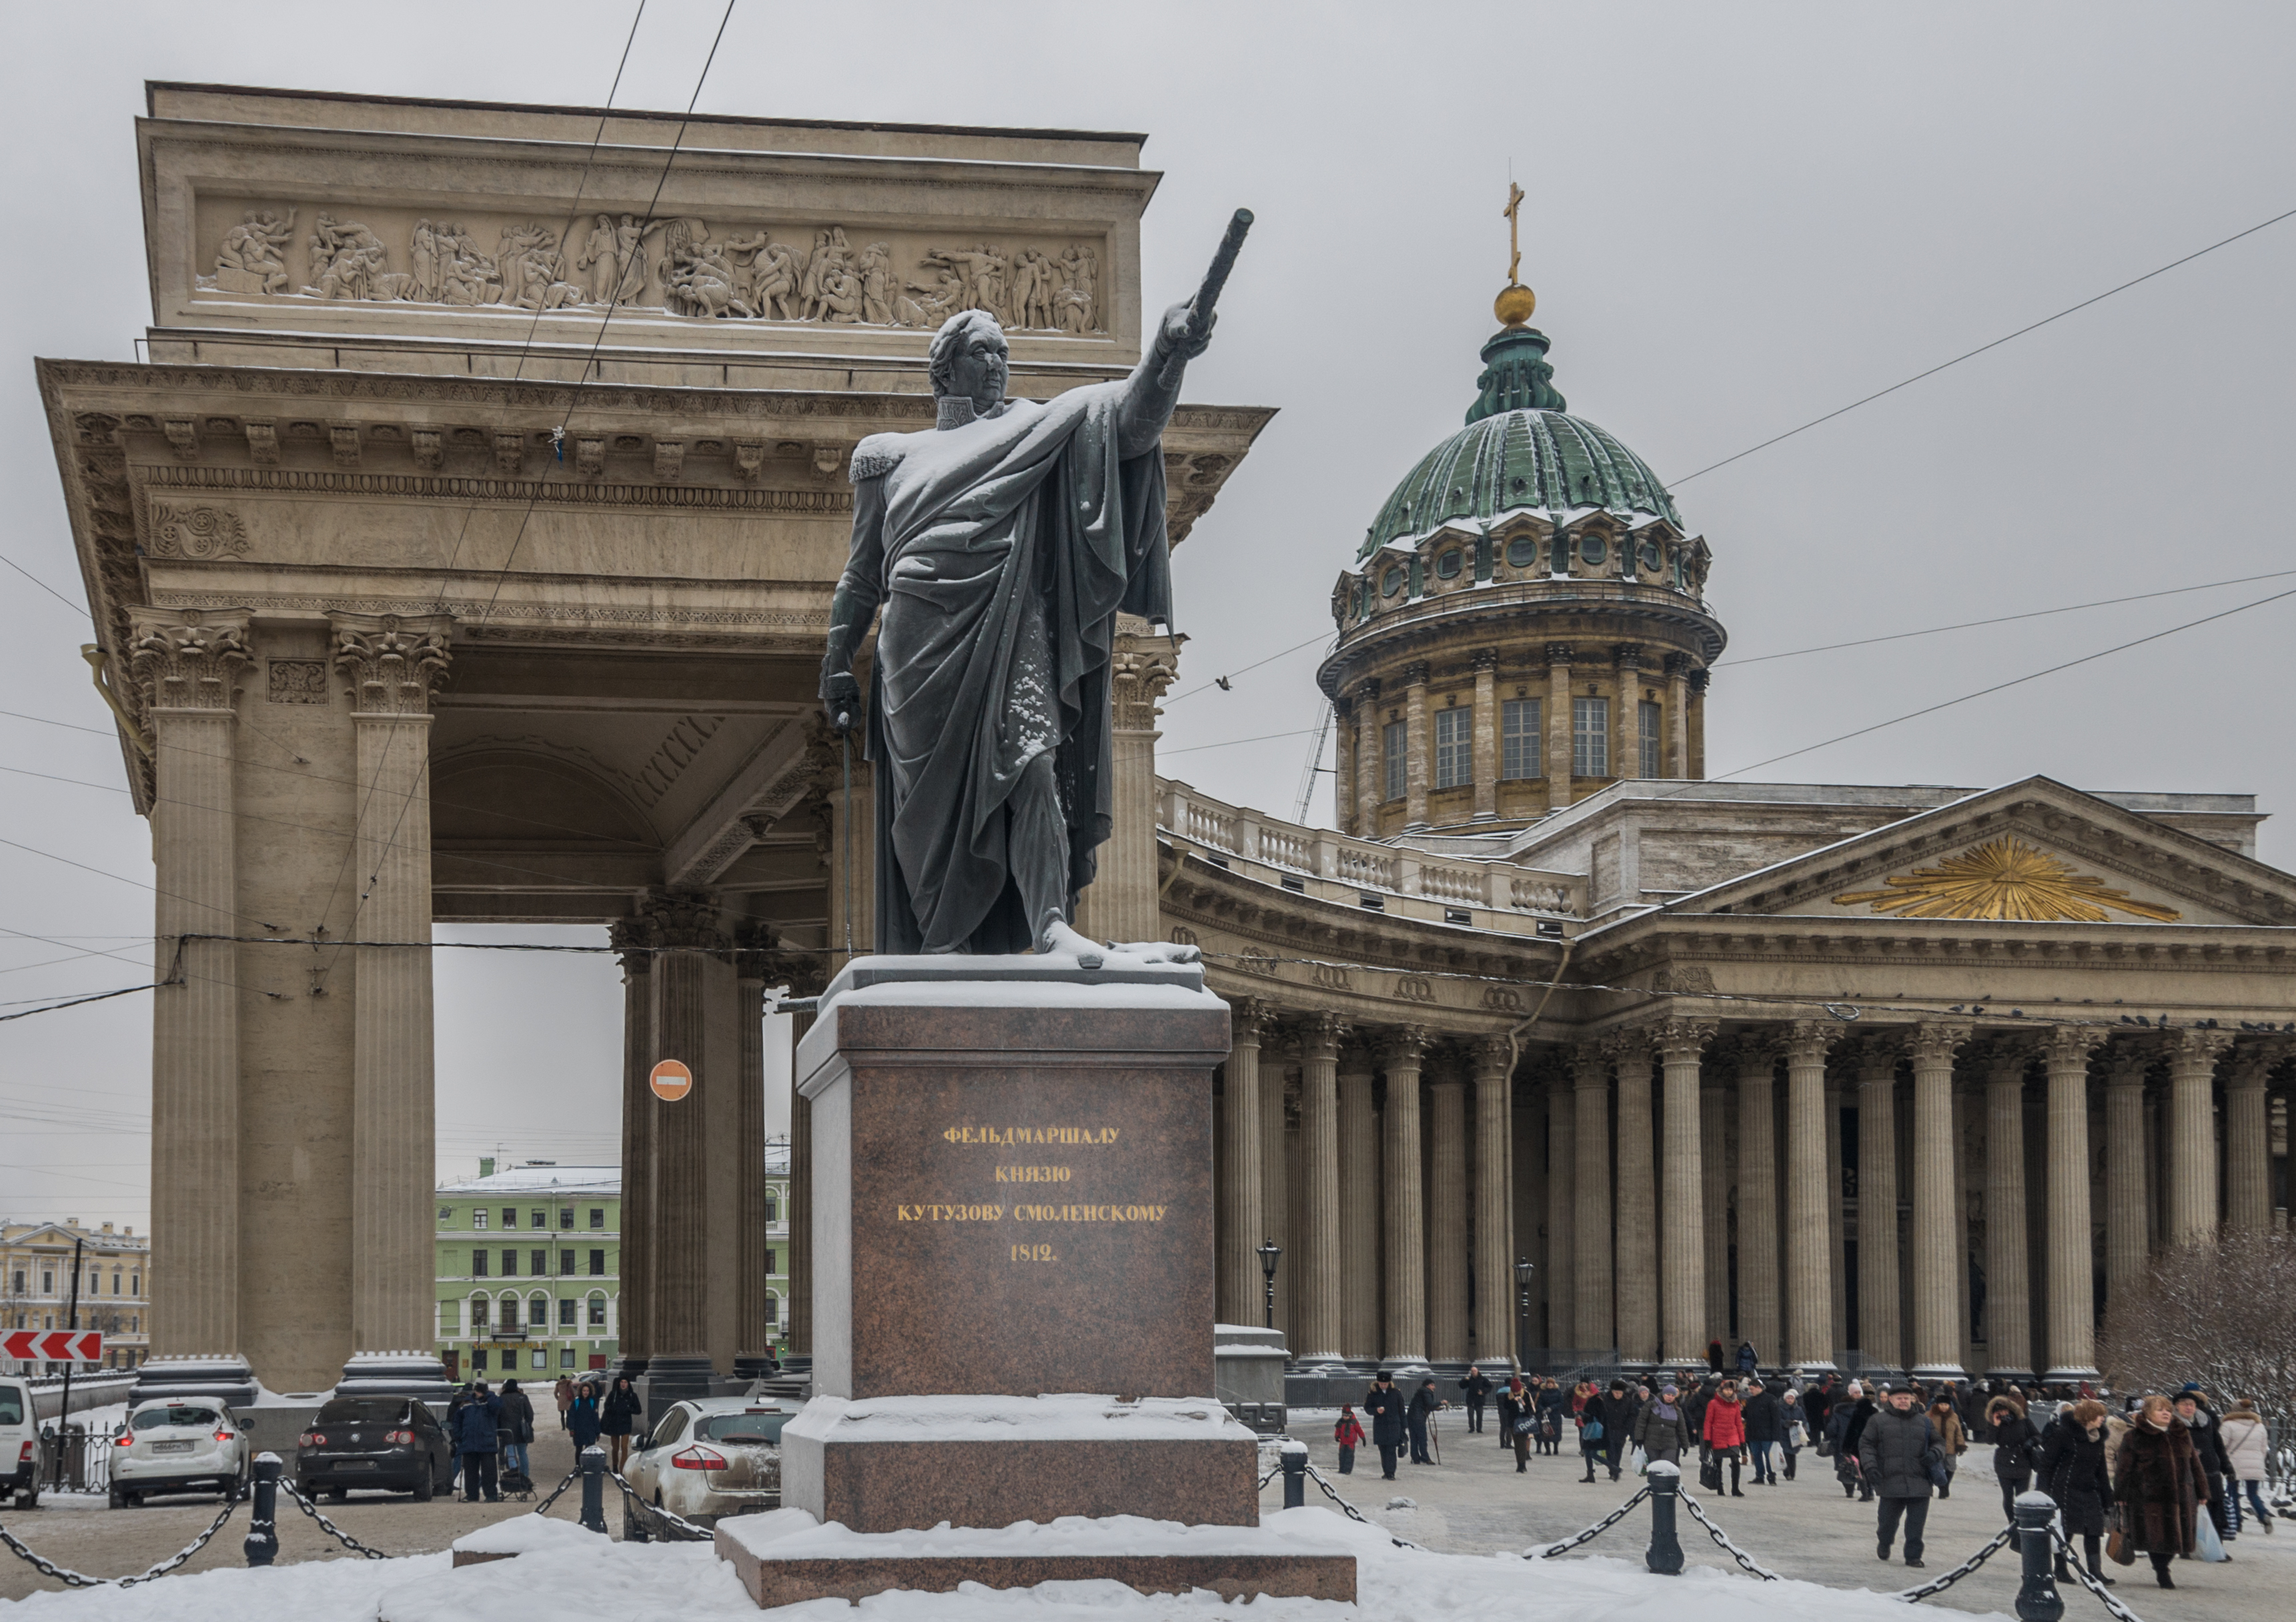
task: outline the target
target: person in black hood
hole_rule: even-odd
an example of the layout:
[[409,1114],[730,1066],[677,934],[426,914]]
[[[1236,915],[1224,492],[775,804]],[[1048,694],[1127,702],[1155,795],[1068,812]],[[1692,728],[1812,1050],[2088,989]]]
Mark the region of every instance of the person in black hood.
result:
[[1364,1402],[1362,1411],[1372,1418],[1372,1440],[1380,1452],[1384,1479],[1395,1479],[1398,1456],[1406,1436],[1406,1399],[1393,1383],[1392,1374],[1383,1370],[1378,1373]]
[[1842,1483],[1846,1497],[1871,1500],[1873,1495],[1870,1485],[1857,1467],[1855,1455],[1865,1428],[1877,1409],[1857,1381],[1852,1381],[1834,1406],[1827,1421],[1826,1433],[1833,1450],[1837,1479]]
[[1595,1400],[1604,1429],[1602,1454],[1611,1481],[1620,1479],[1623,1459],[1630,1440],[1634,1421],[1640,1407],[1624,1379],[1614,1377],[1604,1394]]
[[[2062,1409],[2045,1437],[2036,1485],[2057,1503],[2067,1538],[2078,1535],[2083,1539],[2087,1567],[2093,1577],[2111,1585],[2101,1570],[2100,1552],[2106,1515],[2115,1502],[2106,1461],[2105,1408],[2095,1399],[2082,1399]],[[2072,1581],[2062,1546],[2056,1557],[2056,1575],[2061,1583]]]
[[1995,1446],[1993,1470],[2001,1492],[2005,1518],[2013,1523],[2015,1497],[2029,1487],[2044,1441],[2038,1429],[2028,1419],[2023,1401],[2013,1394],[2005,1393],[1993,1397],[1985,1408],[1985,1420]]

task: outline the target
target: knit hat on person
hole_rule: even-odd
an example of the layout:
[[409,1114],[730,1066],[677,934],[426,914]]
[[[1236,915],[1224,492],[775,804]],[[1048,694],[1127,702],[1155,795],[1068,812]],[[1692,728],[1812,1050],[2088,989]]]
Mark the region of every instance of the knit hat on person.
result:
[[1660,1393],[1664,1397],[1671,1398],[1678,1395],[1678,1388],[1674,1382],[1669,1381],[1660,1387]]

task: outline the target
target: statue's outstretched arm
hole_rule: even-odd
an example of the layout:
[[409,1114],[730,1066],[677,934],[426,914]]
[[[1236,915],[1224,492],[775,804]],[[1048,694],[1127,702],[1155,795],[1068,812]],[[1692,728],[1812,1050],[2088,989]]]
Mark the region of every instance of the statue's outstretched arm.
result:
[[840,732],[859,720],[861,691],[852,671],[853,659],[882,599],[884,485],[882,475],[858,481],[855,487],[855,516],[849,561],[833,594],[820,688],[821,702],[832,727]]
[[1152,343],[1126,382],[1124,398],[1116,414],[1119,456],[1129,458],[1152,450],[1176,407],[1186,361],[1202,353],[1210,342],[1210,326],[1208,322],[1200,331],[1193,319],[1190,304],[1175,305],[1164,314]]

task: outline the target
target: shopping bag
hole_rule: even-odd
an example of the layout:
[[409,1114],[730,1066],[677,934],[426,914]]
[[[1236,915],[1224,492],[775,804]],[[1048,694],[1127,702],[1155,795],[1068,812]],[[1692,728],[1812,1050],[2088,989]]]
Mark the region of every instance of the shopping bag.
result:
[[2128,1567],[2136,1562],[2136,1553],[2127,1530],[2116,1519],[2108,1536],[2106,1545],[2106,1553],[2117,1564]]
[[2203,1561],[2223,1561],[2228,1558],[2213,1521],[2204,1503],[2197,1507],[2196,1556]]

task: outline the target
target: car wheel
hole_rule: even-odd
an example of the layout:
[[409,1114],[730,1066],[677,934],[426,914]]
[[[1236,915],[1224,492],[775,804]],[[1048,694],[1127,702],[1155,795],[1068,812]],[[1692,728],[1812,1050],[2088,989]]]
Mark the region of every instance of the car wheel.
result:
[[[125,1498],[119,1489],[114,1487],[110,1490],[108,1496],[108,1507],[112,1510],[119,1510],[125,1507]],[[19,1501],[19,1507],[29,1507],[23,1504],[20,1495]]]
[[39,1494],[36,1487],[18,1494],[16,1497],[16,1507],[25,1510],[30,1510],[37,1507]]
[[436,1483],[430,1471],[426,1467],[418,1476],[413,1489],[414,1500],[418,1503],[427,1503],[432,1501],[436,1488]]
[[330,1488],[325,1495],[329,1502],[339,1504],[348,1502],[348,1489],[341,1487]]

